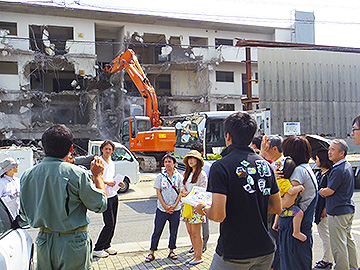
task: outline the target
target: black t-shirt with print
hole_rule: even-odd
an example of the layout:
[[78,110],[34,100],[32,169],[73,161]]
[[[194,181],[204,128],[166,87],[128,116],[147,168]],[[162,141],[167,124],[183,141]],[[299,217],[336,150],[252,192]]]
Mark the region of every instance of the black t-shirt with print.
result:
[[220,225],[220,234],[216,251],[218,255],[222,256],[225,260],[230,259],[248,259],[267,255],[273,253],[275,249],[274,243],[267,230],[267,218],[269,199],[270,195],[275,194],[279,191],[273,171],[267,162],[253,151],[250,147],[232,144],[225,149],[222,153],[223,158],[214,163],[211,167],[207,191],[226,195],[226,218]]

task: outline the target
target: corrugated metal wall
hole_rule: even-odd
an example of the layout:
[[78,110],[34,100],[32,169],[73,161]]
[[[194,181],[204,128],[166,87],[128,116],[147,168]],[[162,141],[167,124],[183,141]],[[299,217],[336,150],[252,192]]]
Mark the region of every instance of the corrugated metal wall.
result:
[[301,134],[324,134],[344,139],[350,132],[353,118],[360,113],[360,76],[360,54],[336,52],[286,49],[259,48],[258,53],[259,90],[260,102],[260,108],[271,108],[272,133],[284,135],[283,122],[301,122]]

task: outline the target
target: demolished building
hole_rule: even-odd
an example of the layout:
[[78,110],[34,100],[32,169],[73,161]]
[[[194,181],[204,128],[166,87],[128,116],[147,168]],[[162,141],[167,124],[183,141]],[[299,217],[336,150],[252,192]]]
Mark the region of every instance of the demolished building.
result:
[[[240,99],[246,97],[246,67],[245,48],[233,46],[238,38],[288,42],[294,42],[294,28],[281,28],[223,23],[145,15],[131,14],[118,11],[107,11],[81,8],[77,9],[60,6],[50,6],[0,1],[0,138],[2,146],[17,141],[30,143],[39,139],[43,131],[52,123],[64,123],[72,129],[77,140],[85,142],[90,139],[118,138],[120,121],[142,107],[144,102],[130,78],[124,71],[109,77],[101,70],[119,53],[129,48],[134,50],[158,96],[160,113],[165,116],[201,111],[240,110],[245,108]],[[251,77],[253,98],[259,97],[257,82],[257,65],[253,66]],[[256,62],[256,52],[252,58]]]

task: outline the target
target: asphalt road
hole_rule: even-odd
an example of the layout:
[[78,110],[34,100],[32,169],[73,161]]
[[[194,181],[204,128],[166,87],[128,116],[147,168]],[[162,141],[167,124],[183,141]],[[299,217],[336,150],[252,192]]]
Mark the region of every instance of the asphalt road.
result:
[[[132,185],[127,193],[119,195],[119,209],[116,229],[112,244],[125,246],[135,243],[143,242],[145,247],[150,244],[150,240],[153,229],[153,225],[156,206],[156,196],[152,185],[156,174],[147,174],[142,176],[143,181],[135,185]],[[353,197],[356,205],[356,211],[352,230],[359,251],[360,247],[360,190],[356,190]],[[90,235],[95,243],[96,239],[103,225],[102,219],[102,215],[91,212],[89,212],[89,217],[91,221],[89,228]],[[321,241],[317,233],[316,224],[313,227],[314,242],[313,253],[314,262],[320,260],[322,255],[322,248]],[[219,224],[212,221],[209,222],[211,239],[216,240],[219,230]],[[188,236],[185,225],[181,222],[178,234],[178,238],[188,239]],[[166,225],[161,239],[168,239],[168,225]],[[34,240],[36,238],[37,230],[30,228],[30,232]],[[359,262],[360,260],[360,252],[359,254]]]

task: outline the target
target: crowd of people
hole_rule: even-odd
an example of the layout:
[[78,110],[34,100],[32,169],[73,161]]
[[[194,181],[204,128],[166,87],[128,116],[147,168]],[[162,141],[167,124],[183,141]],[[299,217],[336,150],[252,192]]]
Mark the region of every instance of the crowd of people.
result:
[[[354,190],[354,173],[350,163],[345,159],[349,148],[344,140],[334,139],[329,147],[313,152],[307,138],[300,136],[291,136],[285,139],[277,135],[254,137],[258,127],[255,121],[247,112],[237,112],[224,119],[224,133],[226,147],[221,154],[222,158],[211,165],[203,159],[202,143],[195,143],[182,161],[186,167],[184,174],[178,172],[174,155],[166,154],[162,159],[164,167],[154,182],[157,198],[157,205],[149,254],[145,257],[145,262],[153,261],[164,226],[168,220],[170,233],[168,258],[175,260],[179,258],[175,251],[179,223],[184,221],[193,247],[188,251],[194,255],[185,262],[191,266],[203,263],[202,253],[206,251],[209,234],[208,219],[220,223],[220,233],[210,269],[261,269],[304,270],[313,268],[312,253],[313,240],[312,226],[315,221],[323,246],[323,258],[315,264],[314,268],[329,268],[358,270],[357,249],[351,230],[355,209],[352,198]],[[0,162],[0,195],[14,219],[19,219],[40,230],[36,240],[37,248],[37,269],[92,269],[92,256],[105,257],[118,253],[111,245],[116,223],[118,201],[114,178],[115,171],[111,156],[116,146],[107,139],[101,146],[102,156],[94,158],[89,172],[73,164],[73,134],[67,126],[57,124],[47,129],[42,136],[42,143],[46,157],[41,163],[26,171],[20,180],[14,176],[20,164],[10,157]],[[103,214],[104,226],[93,249],[88,230],[87,210]],[[212,205],[201,203],[195,206],[182,203],[182,198],[187,196],[195,186],[212,193]],[[356,145],[360,145],[360,115],[354,119],[351,134]],[[319,170],[315,175],[308,162],[313,157]]]

